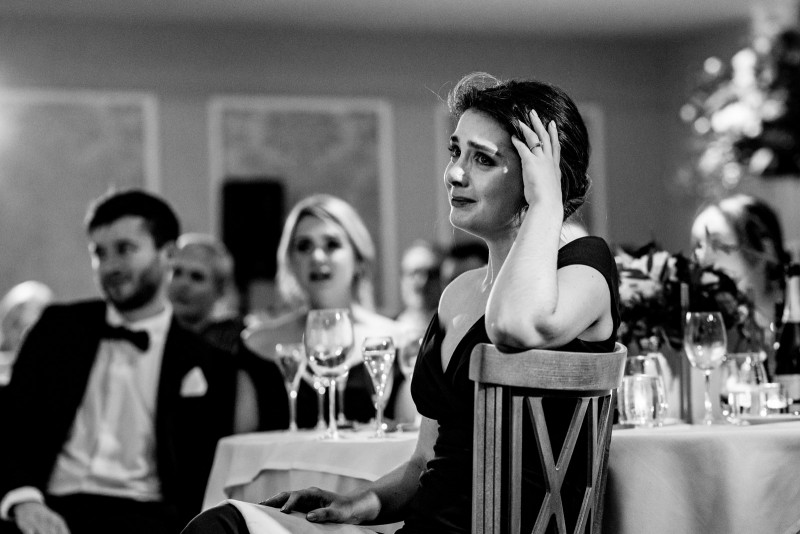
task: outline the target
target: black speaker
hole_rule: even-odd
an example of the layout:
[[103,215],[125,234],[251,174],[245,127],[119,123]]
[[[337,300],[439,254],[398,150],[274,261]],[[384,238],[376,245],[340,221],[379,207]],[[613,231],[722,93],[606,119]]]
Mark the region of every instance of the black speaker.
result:
[[263,177],[243,179],[227,178],[222,186],[222,239],[233,257],[235,263],[234,276],[238,287],[244,291],[254,279],[273,279],[276,272],[276,254],[283,223],[284,197],[283,184],[276,178]]

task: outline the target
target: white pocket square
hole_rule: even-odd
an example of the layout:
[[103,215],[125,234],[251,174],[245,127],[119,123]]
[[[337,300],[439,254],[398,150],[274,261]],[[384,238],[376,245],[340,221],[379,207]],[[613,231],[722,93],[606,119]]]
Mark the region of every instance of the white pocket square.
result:
[[181,397],[197,397],[205,395],[208,387],[205,377],[200,367],[194,367],[185,375],[182,381],[180,393]]

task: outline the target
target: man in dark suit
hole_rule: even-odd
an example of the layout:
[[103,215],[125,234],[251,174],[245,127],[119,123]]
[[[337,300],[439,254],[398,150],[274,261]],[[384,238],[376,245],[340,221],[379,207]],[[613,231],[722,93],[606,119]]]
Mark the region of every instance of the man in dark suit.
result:
[[233,396],[234,374],[226,358],[176,323],[165,293],[170,255],[181,228],[173,210],[161,199],[146,192],[135,190],[109,194],[91,205],[86,220],[92,266],[104,299],[48,307],[22,346],[9,387],[0,456],[0,517],[6,519],[0,531],[29,534],[142,533],[175,533],[199,510],[217,439],[230,431]]

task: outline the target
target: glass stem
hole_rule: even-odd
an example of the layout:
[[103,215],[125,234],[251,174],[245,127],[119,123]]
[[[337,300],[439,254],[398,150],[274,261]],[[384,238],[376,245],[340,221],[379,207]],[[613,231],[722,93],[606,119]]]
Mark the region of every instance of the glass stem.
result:
[[324,430],[326,426],[325,422],[324,413],[324,399],[325,391],[321,387],[317,389],[318,413],[318,421],[316,427],[319,430]]
[[289,402],[290,416],[289,431],[297,431],[298,429],[296,418],[296,413],[297,391],[295,390],[289,389],[288,393],[289,395]]
[[339,380],[343,380],[338,384],[337,395],[338,406],[337,413],[337,421],[339,425],[345,425],[347,421],[346,422],[345,409],[345,388],[347,377],[347,373],[343,379],[336,379]]
[[329,388],[329,401],[328,414],[329,418],[328,423],[328,434],[330,438],[338,438],[338,433],[336,411],[336,379],[331,377]]
[[384,437],[385,435],[383,427],[383,405],[382,398],[378,397],[376,413],[376,437]]
[[705,414],[703,422],[707,425],[711,425],[713,422],[713,411],[711,398],[710,385],[710,377],[711,371],[707,369],[704,373],[704,385],[705,383],[704,400]]

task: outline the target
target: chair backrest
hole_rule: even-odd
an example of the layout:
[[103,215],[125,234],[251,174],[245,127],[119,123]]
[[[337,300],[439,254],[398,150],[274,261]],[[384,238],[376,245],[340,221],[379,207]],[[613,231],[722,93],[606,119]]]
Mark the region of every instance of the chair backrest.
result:
[[[503,353],[492,344],[480,344],[474,348],[471,356],[469,376],[476,383],[473,451],[472,534],[515,534],[521,531],[523,443],[523,418],[530,418],[544,478],[545,494],[532,533],[544,533],[554,518],[558,533],[567,533],[561,489],[570,460],[586,462],[586,486],[574,532],[599,533],[602,525],[602,509],[615,399],[614,392],[621,382],[627,349],[617,342],[614,353],[576,353],[534,349],[516,353]],[[541,399],[547,397],[561,398],[575,406],[561,451],[553,451]],[[587,437],[587,458],[571,458],[582,429]]]

